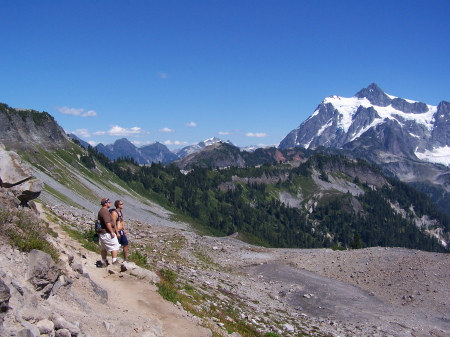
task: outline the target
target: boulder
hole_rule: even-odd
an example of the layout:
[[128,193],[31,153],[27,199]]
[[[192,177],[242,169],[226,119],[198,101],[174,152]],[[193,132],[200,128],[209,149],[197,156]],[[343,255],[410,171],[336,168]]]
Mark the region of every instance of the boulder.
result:
[[30,251],[28,259],[28,279],[37,291],[42,291],[42,298],[48,298],[54,285],[58,278],[60,273],[60,270],[53,261],[50,255],[41,251],[34,249]]
[[23,204],[25,204],[29,201],[38,197],[44,188],[44,185],[42,181],[33,177],[28,167],[21,159],[18,154],[12,151],[7,151],[1,143],[0,146],[0,187],[10,189]]
[[39,330],[40,334],[45,334],[49,335],[53,332],[54,328],[54,323],[51,321],[47,319],[43,319],[45,320],[42,320],[37,323],[37,327]]
[[55,336],[56,337],[70,337],[72,336],[69,330],[67,329],[60,329],[56,331]]
[[25,166],[22,161],[18,154],[12,151],[6,151],[3,145],[0,143],[0,182],[2,186],[9,188],[13,186],[17,185],[27,180],[31,177],[29,170]]
[[37,337],[37,335],[33,333],[34,332],[29,329],[24,329],[20,330],[17,334],[17,337]]
[[0,326],[3,322],[3,319],[5,314],[9,309],[9,301],[11,297],[10,289],[9,288],[4,282],[1,278],[0,280]]
[[17,185],[11,188],[15,193],[22,204],[26,204],[30,201],[37,198],[44,189],[44,183],[39,179],[32,178],[32,179],[26,181],[19,185]]
[[63,318],[63,317],[56,313],[53,313],[50,318],[50,319],[54,324],[54,326],[57,331],[57,332],[61,330],[67,330],[70,334],[72,336],[77,336],[80,334],[80,330],[76,325],[69,322]]
[[142,268],[139,267],[133,263],[124,263],[128,273],[131,275],[141,279],[146,279],[151,282],[155,283],[159,283],[160,282],[160,278],[153,272],[149,270]]

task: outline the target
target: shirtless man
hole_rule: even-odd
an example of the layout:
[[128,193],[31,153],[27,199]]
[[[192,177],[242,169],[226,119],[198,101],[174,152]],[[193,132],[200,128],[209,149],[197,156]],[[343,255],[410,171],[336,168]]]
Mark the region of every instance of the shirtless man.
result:
[[111,212],[112,220],[115,225],[117,235],[119,242],[119,244],[123,247],[124,261],[129,261],[128,252],[129,247],[128,244],[128,240],[126,235],[127,233],[124,222],[122,210],[124,206],[122,200],[116,200],[114,204],[115,208]]
[[112,263],[114,264],[118,263],[117,258],[118,253],[120,246],[117,238],[116,231],[113,224],[111,215],[108,210],[111,203],[108,198],[103,198],[101,201],[101,205],[102,207],[98,213],[98,220],[100,220],[101,226],[101,231],[99,234],[99,239],[101,246],[101,256],[102,260],[99,266],[104,268],[108,265],[107,256],[107,252],[111,252],[112,259]]

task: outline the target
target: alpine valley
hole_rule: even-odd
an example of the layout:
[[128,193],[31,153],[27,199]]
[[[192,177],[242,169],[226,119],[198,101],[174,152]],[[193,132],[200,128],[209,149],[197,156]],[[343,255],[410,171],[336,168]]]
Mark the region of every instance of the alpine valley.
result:
[[[351,98],[332,96],[325,99],[307,120],[288,134],[279,146],[246,151],[215,137],[172,153],[160,142],[138,148],[126,139],[117,140],[114,144],[91,147],[81,139],[68,135],[49,113],[0,105],[0,223],[4,229],[0,235],[0,336],[108,336],[171,337],[175,336],[318,337],[356,336],[397,337],[450,336],[450,278],[449,271],[450,217],[448,213],[450,124],[449,102],[433,106],[387,95],[374,83]],[[92,241],[92,225],[103,197],[123,201],[132,260],[102,268],[96,267],[100,247]],[[111,318],[111,309],[121,314]]]
[[70,150],[73,159],[92,171],[101,166],[111,171],[125,183],[146,198],[189,217],[198,225],[217,235],[229,235],[238,232],[243,240],[273,247],[346,247],[397,246],[429,250],[448,251],[450,223],[446,206],[449,199],[450,181],[449,168],[446,164],[445,150],[450,148],[450,104],[442,101],[437,107],[392,96],[385,93],[374,83],[351,98],[332,96],[325,99],[308,119],[287,135],[277,148],[260,148],[253,151],[243,151],[229,142],[213,138],[172,153],[161,142],[138,148],[125,138],[107,146],[100,144],[93,148],[79,138],[67,136],[49,113],[14,109],[4,104],[1,111],[4,122],[0,131],[0,139],[7,148],[24,152],[31,162],[38,167],[47,167],[41,155],[36,157],[36,151]]
[[[119,139],[113,144],[96,146],[97,151],[104,154],[112,160],[122,157],[132,158],[139,164],[161,163],[166,164],[176,161],[180,169],[188,169],[194,165],[219,168],[231,166],[245,167],[267,163],[282,162],[298,159],[301,148],[329,154],[335,154],[354,159],[361,158],[381,168],[384,173],[409,184],[418,190],[427,194],[440,209],[450,215],[450,210],[447,206],[450,202],[450,102],[443,101],[437,106],[396,97],[385,93],[373,82],[372,84],[356,93],[354,97],[346,98],[335,95],[324,99],[310,117],[285,137],[277,148],[259,149],[253,154],[233,146],[230,141],[225,142],[215,137],[173,152],[159,142],[138,148],[126,139]],[[88,144],[74,135],[69,135],[86,148]]]

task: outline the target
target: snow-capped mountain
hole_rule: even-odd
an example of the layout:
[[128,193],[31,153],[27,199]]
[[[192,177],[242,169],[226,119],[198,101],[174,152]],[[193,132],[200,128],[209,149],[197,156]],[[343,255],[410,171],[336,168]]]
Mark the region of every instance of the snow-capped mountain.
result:
[[299,126],[288,134],[279,145],[279,149],[302,147],[311,149],[323,146],[325,151],[333,151],[354,158],[362,158],[380,166],[383,171],[408,183],[430,196],[435,203],[443,210],[447,209],[450,201],[450,102],[442,101],[436,106],[388,95],[374,83],[350,98],[335,96],[327,97],[317,108],[312,115]]
[[369,87],[361,90],[354,97],[348,98],[333,96],[327,97],[317,108],[312,115],[297,128],[289,133],[280,144],[280,148],[300,147],[313,148],[320,146],[356,151],[370,152],[379,157],[381,153],[388,155],[400,156],[405,158],[449,165],[450,161],[450,103],[443,101],[437,106],[400,98],[385,93],[373,82]]
[[177,151],[175,151],[175,154],[180,158],[182,158],[201,150],[208,146],[212,145],[219,142],[226,143],[232,145],[234,145],[228,140],[229,141],[224,141],[216,137],[213,137],[195,144],[187,146]]

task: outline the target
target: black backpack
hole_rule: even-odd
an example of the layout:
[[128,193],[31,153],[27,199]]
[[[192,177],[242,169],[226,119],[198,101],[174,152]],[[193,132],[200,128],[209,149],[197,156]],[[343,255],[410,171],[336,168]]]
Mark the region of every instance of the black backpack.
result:
[[[93,229],[94,233],[92,239],[95,242],[99,242],[99,234],[101,231],[102,230],[100,220],[95,220],[93,223]],[[92,227],[91,228],[92,230]]]
[[98,220],[95,220],[94,225],[94,230],[97,234],[98,233],[102,231],[102,228],[100,220],[96,219]]

